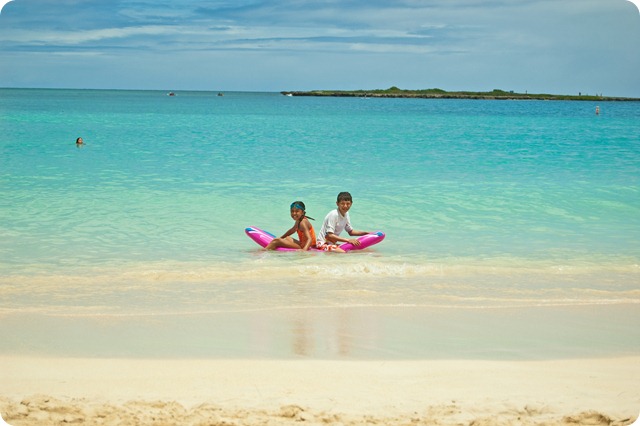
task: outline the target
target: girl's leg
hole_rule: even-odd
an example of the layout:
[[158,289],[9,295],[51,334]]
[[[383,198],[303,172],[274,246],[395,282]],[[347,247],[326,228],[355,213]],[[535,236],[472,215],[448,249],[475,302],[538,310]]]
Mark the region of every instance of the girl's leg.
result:
[[271,241],[265,248],[267,250],[274,250],[279,247],[282,247],[296,249],[302,249],[298,241],[290,237],[284,238],[276,238]]

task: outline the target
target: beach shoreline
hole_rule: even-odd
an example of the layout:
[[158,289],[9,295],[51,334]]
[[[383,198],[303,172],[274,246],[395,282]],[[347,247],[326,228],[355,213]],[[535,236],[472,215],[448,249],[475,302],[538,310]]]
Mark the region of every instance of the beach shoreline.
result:
[[640,356],[532,361],[443,360],[302,360],[193,359],[67,358],[0,356],[1,373],[0,408],[3,418],[12,426],[43,424],[83,423],[88,424],[300,424],[443,424],[632,424],[640,410]]

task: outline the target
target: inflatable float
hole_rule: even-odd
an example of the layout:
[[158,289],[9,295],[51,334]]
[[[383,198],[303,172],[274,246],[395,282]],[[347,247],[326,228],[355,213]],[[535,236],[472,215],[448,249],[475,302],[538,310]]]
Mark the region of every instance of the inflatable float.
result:
[[[380,231],[376,231],[356,238],[362,243],[358,246],[355,246],[350,243],[345,243],[340,245],[340,248],[346,251],[357,250],[361,250],[381,242],[385,237],[384,233]],[[268,232],[256,227],[247,227],[244,232],[255,242],[262,247],[266,247],[276,236]],[[275,250],[282,251],[295,251],[296,249],[280,247]],[[310,251],[322,251],[312,247]]]

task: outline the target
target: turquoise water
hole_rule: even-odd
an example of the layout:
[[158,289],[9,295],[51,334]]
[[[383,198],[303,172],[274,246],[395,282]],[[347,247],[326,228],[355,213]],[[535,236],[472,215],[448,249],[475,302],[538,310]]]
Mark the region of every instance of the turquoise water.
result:
[[[0,312],[6,316],[25,314],[83,316],[118,315],[173,315],[267,309],[365,307],[495,308],[638,304],[640,293],[640,103],[318,98],[287,97],[274,93],[238,93],[180,92],[174,97],[155,91],[38,90],[0,89]],[[336,193],[347,190],[355,197],[350,216],[356,229],[385,231],[386,241],[363,252],[344,255],[301,253],[265,253],[243,234],[245,226],[257,226],[278,234],[291,227],[288,204],[303,199],[318,229],[325,214],[335,206]],[[79,135],[87,146],[74,146]]]

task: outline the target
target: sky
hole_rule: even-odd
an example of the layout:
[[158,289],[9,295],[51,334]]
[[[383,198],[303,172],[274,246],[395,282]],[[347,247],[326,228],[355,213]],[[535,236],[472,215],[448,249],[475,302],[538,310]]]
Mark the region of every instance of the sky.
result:
[[6,4],[0,14],[0,87],[253,91],[385,89],[394,86],[404,89],[428,89],[487,91],[497,89],[516,92],[640,97],[640,11],[628,0],[173,0],[14,0]]

